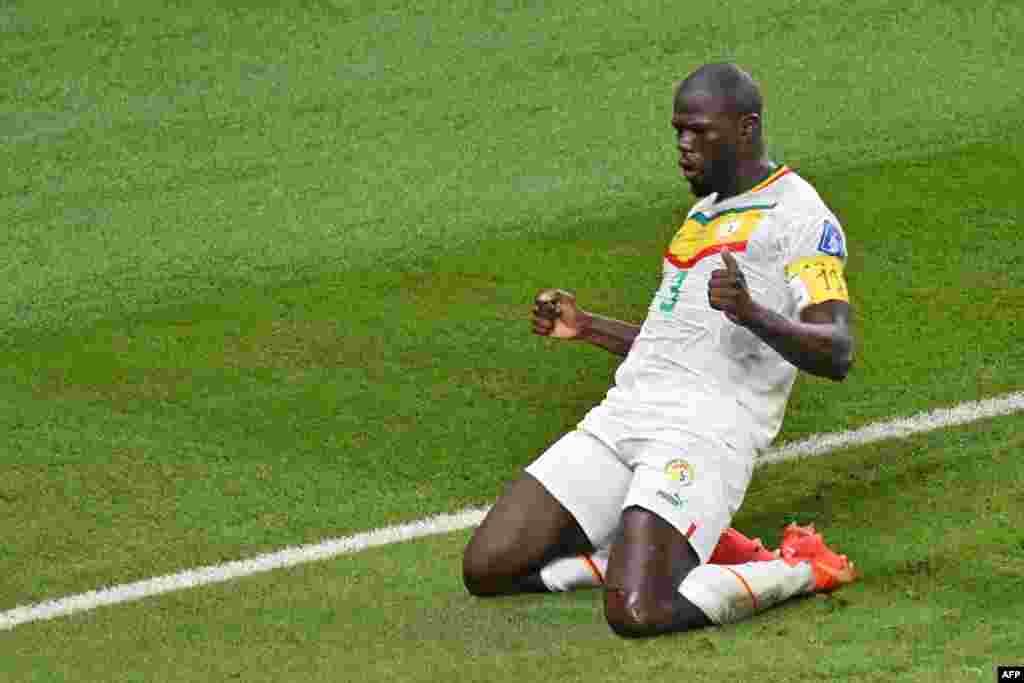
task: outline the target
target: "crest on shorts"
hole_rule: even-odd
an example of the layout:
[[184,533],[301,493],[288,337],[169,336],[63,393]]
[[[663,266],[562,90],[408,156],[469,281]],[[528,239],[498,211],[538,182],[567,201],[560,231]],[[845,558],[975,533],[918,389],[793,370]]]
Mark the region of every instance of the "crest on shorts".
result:
[[676,459],[669,462],[666,466],[664,471],[666,477],[672,481],[678,482],[682,486],[687,486],[691,484],[695,477],[695,472],[693,466],[685,460],[681,459]]

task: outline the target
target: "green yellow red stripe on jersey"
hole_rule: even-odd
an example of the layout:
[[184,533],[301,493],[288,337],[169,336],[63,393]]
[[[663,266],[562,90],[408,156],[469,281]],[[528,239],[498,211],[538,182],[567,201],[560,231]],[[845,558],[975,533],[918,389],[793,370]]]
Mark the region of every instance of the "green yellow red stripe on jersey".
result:
[[[689,217],[676,234],[670,244],[664,257],[675,266],[685,269],[691,268],[704,258],[728,250],[734,252],[742,252],[746,250],[748,240],[760,223],[766,211],[773,209],[777,204],[754,204],[746,206],[731,208],[715,213],[696,212]],[[772,176],[781,177],[778,172]],[[771,182],[770,177],[765,183]]]

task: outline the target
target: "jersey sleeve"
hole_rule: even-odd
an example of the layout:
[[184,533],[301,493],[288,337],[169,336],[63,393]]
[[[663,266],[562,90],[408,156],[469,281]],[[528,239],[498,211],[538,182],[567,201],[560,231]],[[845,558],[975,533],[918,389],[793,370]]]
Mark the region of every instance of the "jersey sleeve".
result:
[[838,220],[826,211],[796,228],[784,265],[787,286],[794,301],[797,315],[808,306],[833,300],[849,302],[849,294],[844,275],[847,258],[846,238]]

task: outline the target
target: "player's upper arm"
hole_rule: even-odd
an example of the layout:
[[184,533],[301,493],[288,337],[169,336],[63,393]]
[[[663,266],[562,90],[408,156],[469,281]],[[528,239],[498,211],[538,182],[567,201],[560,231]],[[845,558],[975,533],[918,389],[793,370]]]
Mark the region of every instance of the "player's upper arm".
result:
[[835,217],[828,215],[810,221],[797,230],[792,247],[786,257],[785,266],[785,278],[797,312],[803,320],[806,308],[829,302],[841,302],[848,305],[850,300],[844,274],[847,255],[845,237]]
[[832,326],[828,346],[831,357],[831,372],[828,376],[838,380],[845,378],[853,364],[854,354],[854,339],[850,324],[852,314],[849,294],[844,275],[847,254],[845,237],[837,220],[832,215],[825,215],[808,222],[798,230],[785,265],[785,277],[801,322]]
[[834,324],[848,329],[851,315],[850,305],[847,301],[831,300],[806,306],[800,313],[800,320],[807,323],[818,324]]

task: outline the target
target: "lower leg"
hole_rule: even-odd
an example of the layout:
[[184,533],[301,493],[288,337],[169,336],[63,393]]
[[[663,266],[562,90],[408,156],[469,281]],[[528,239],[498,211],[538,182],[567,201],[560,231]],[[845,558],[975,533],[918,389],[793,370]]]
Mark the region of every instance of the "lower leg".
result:
[[538,578],[546,590],[552,592],[563,592],[583,588],[598,587],[604,585],[607,571],[609,547],[604,547],[592,553],[559,558],[545,565],[538,574]]
[[697,605],[716,623],[720,624],[738,621],[797,595],[833,591],[857,579],[856,568],[845,555],[838,554],[826,545],[822,537],[812,526],[802,527],[791,524],[785,528],[779,551],[780,559],[748,563],[732,566],[705,565],[693,571],[680,585],[680,593]]
[[697,568],[687,576],[678,589],[679,594],[705,614],[710,622],[720,625],[740,621],[795,596],[814,592],[816,583],[809,563],[791,565],[782,560],[752,562],[738,565],[704,565]]
[[[604,546],[593,553],[555,559],[541,570],[538,577],[533,577],[541,582],[539,589],[554,592],[569,591],[582,588],[600,587],[604,585],[608,566],[609,546]],[[735,565],[758,561],[771,561],[779,558],[776,553],[767,549],[759,538],[751,539],[733,528],[728,528],[721,536],[708,562],[710,564]]]
[[[778,559],[754,561],[735,565],[701,565],[690,570],[670,598],[664,594],[664,583],[652,581],[645,583],[630,577],[623,583],[633,589],[609,591],[606,601],[612,627],[620,635],[636,637],[693,629],[712,624],[734,623],[798,595],[833,591],[857,579],[856,567],[844,556],[833,551],[813,528],[790,525],[786,530]],[[648,545],[646,552],[657,551],[657,545]]]

